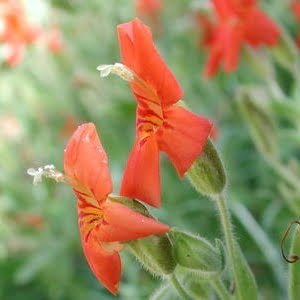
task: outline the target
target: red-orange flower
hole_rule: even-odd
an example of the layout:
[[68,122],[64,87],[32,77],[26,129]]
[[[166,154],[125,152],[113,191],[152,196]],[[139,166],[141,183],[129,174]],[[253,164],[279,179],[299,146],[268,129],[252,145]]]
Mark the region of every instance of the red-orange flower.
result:
[[299,33],[296,37],[296,38],[295,42],[297,47],[300,49],[300,35]]
[[71,182],[72,187],[77,199],[80,232],[82,241],[83,250],[90,267],[97,278],[111,293],[116,294],[121,273],[121,263],[119,253],[123,246],[120,242],[127,241],[144,237],[155,234],[161,234],[167,232],[169,227],[152,219],[131,210],[122,204],[112,201],[109,195],[112,190],[112,183],[109,171],[107,157],[97,134],[95,127],[92,123],[80,125],[71,138],[66,148],[64,156],[64,166],[66,175]]
[[160,187],[159,152],[163,151],[167,154],[176,168],[179,175],[183,176],[200,153],[205,145],[211,129],[211,123],[205,118],[188,111],[176,103],[183,97],[183,92],[178,82],[161,57],[153,42],[150,29],[136,18],[131,22],[120,25],[117,28],[121,50],[122,60],[129,73],[132,72],[132,78],[128,78],[134,95],[137,101],[136,134],[136,140],[126,166],[121,189],[121,194],[130,197],[137,198],[154,206],[160,206]]
[[61,32],[57,26],[52,26],[54,27],[50,28],[49,32],[47,32],[46,36],[46,40],[48,48],[52,53],[60,53],[63,49],[63,43],[62,39]]
[[162,0],[137,0],[136,3],[136,7],[137,15],[141,17],[148,17],[152,18],[153,16],[157,15],[162,8]]
[[232,72],[237,68],[241,47],[244,43],[254,47],[263,45],[274,46],[278,41],[280,33],[276,24],[261,10],[257,7],[257,0],[212,0],[218,21],[218,25],[216,31],[216,37],[211,47],[208,61],[205,70],[205,75],[209,77],[215,74],[220,64],[223,63],[224,72]]
[[9,65],[14,66],[20,63],[23,57],[25,45],[34,42],[38,38],[41,33],[40,27],[34,25],[29,22],[26,15],[25,10],[21,2],[16,0],[0,0],[0,18],[2,22],[3,26],[0,33],[0,42],[6,45],[7,49],[7,56],[6,60]]
[[198,12],[195,17],[196,21],[197,24],[201,31],[200,47],[201,46],[203,46],[208,47],[212,45],[214,41],[216,33],[216,24],[214,20],[206,13]]
[[291,2],[291,7],[293,11],[294,15],[297,19],[299,22],[300,20],[300,2],[295,0]]

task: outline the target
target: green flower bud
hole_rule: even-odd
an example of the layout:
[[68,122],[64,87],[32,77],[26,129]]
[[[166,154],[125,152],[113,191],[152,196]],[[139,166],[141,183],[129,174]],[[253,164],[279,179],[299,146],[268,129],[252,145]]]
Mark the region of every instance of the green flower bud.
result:
[[285,68],[289,70],[293,70],[298,59],[298,53],[295,42],[293,40],[287,31],[282,28],[281,29],[281,38],[279,42],[276,46],[272,47],[270,47],[270,50],[272,54],[279,64],[280,64]]
[[254,49],[249,46],[245,46],[244,51],[245,60],[247,61],[250,68],[258,75],[266,80],[269,80],[273,78],[275,73],[273,64],[268,53]]
[[145,268],[153,274],[159,276],[163,276],[171,274],[174,270],[177,264],[174,258],[173,254],[173,250],[171,242],[167,234],[161,235],[155,235],[140,239],[128,242],[127,244],[132,253],[141,263]]
[[273,120],[266,107],[259,103],[263,103],[262,98],[266,96],[257,90],[251,89],[244,89],[240,91],[238,97],[238,102],[240,110],[246,120],[255,144],[257,148],[265,158],[269,159],[272,158],[276,158],[278,155],[278,148],[277,131]]
[[198,157],[190,168],[186,174],[188,178],[192,184],[198,192],[205,195],[209,195],[220,194],[224,190],[226,183],[226,176],[224,168],[221,160],[216,149],[213,144],[209,139],[202,153]]
[[174,251],[174,256],[178,264],[192,272],[196,273],[204,278],[209,278],[220,274],[224,268],[223,258],[222,253],[219,248],[214,247],[205,239],[201,237],[188,233],[177,230],[172,230],[170,234],[172,240]]

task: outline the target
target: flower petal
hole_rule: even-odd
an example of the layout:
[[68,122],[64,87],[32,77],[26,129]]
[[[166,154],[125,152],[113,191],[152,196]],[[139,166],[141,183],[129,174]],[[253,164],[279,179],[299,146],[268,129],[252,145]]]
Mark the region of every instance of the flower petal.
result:
[[219,66],[222,60],[223,55],[221,47],[215,43],[212,47],[210,51],[208,60],[205,66],[204,72],[204,76],[208,78],[213,77],[217,72]]
[[149,204],[156,207],[160,206],[160,183],[159,160],[159,154],[157,142],[154,136],[150,136],[141,140],[137,140],[130,154],[124,173],[120,194],[127,197],[136,198]]
[[150,16],[154,15],[159,12],[162,8],[162,0],[137,0],[136,3],[136,7],[137,15],[142,16]]
[[92,234],[86,242],[83,237],[82,242],[82,247],[88,263],[92,271],[98,280],[112,293],[116,295],[121,275],[121,261],[119,253],[115,251],[109,252],[104,249],[97,240],[95,236]]
[[216,11],[217,14],[219,19],[224,19],[228,18],[231,14],[232,13],[230,9],[230,4],[228,0],[212,0],[212,2]]
[[245,21],[244,28],[245,33],[245,38],[250,45],[254,46],[258,46],[264,44],[270,45],[271,46],[276,44],[279,40],[280,32],[278,26],[263,12],[258,9],[253,9]]
[[219,66],[223,59],[224,55],[224,46],[227,42],[226,39],[228,28],[228,26],[220,25],[216,28],[215,38],[211,46],[211,47],[208,60],[205,67],[204,74],[205,76],[209,78],[215,75]]
[[159,222],[154,219],[144,216],[141,214],[134,211],[119,203],[113,202],[106,202],[103,208],[105,224],[101,225],[98,232],[98,239],[103,242],[126,241],[132,240],[149,236],[150,235],[162,234],[169,231],[169,226]]
[[177,170],[178,173],[181,178],[190,167],[202,150],[206,143],[212,128],[212,123],[205,118],[188,111],[181,107],[175,106],[165,111],[165,116],[166,120],[162,130],[158,132],[158,141],[160,150],[166,152]]
[[112,190],[112,184],[108,166],[108,159],[99,139],[94,123],[85,123],[77,128],[77,129],[69,141],[65,150],[64,159],[64,167],[66,175],[73,181],[72,184],[73,188],[78,190],[78,186],[82,187],[84,191],[88,190],[99,203],[105,200],[107,196]]
[[225,41],[224,46],[224,69],[226,72],[230,72],[234,71],[237,67],[241,48],[242,44],[242,34],[241,27],[238,25],[233,25],[229,26],[226,26],[226,35],[224,38]]
[[[122,24],[117,27],[122,59],[124,64],[132,70],[144,81],[151,86],[151,88],[155,90],[160,100],[163,105],[169,105],[175,103],[183,97],[183,92],[178,82],[163,60],[153,43],[151,30],[138,19],[135,19],[128,23]],[[136,92],[133,86],[133,92]]]

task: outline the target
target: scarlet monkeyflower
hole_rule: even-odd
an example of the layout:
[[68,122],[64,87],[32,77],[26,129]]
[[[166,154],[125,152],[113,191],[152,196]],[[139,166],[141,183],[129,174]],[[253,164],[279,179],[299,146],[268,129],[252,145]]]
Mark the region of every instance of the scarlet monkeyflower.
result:
[[300,49],[300,35],[299,33],[296,37],[296,38],[295,42],[297,47]]
[[212,124],[205,118],[188,111],[177,103],[183,96],[183,92],[178,82],[161,57],[153,42],[150,29],[139,20],[135,19],[129,23],[121,24],[117,28],[122,58],[124,65],[119,64],[98,66],[102,76],[106,76],[111,72],[116,73],[129,82],[137,102],[136,131],[136,140],[128,160],[124,174],[121,189],[121,195],[137,198],[156,207],[160,206],[160,185],[159,154],[161,150],[169,156],[180,177],[184,175],[201,152],[206,143],[211,130]]
[[300,2],[298,1],[292,1],[291,3],[291,7],[293,11],[294,15],[297,19],[299,22],[300,20]]
[[113,294],[117,293],[121,272],[121,264],[119,252],[123,247],[123,242],[144,237],[155,234],[160,234],[165,233],[169,230],[168,226],[158,222],[151,218],[146,217],[134,211],[119,203],[113,201],[109,194],[112,192],[112,183],[109,171],[107,156],[100,142],[95,126],[91,123],[80,125],[71,138],[67,145],[64,156],[64,166],[66,175],[71,184],[77,199],[78,216],[83,250],[90,267],[97,279]]
[[62,39],[61,32],[57,26],[53,26],[46,35],[46,40],[49,51],[56,54],[61,52],[63,49],[63,43]]
[[59,132],[61,137],[64,138],[68,137],[75,131],[78,126],[78,122],[75,117],[71,114],[63,114],[62,117],[64,119],[63,124]]
[[237,67],[242,44],[247,44],[253,47],[257,47],[263,45],[273,46],[278,42],[280,33],[277,26],[257,5],[258,0],[212,0],[217,19],[216,37],[211,46],[209,58],[204,72],[207,77],[215,75],[220,64],[223,63],[224,72],[233,72]]
[[201,46],[207,47],[211,46],[214,41],[215,37],[216,29],[216,25],[213,19],[206,13],[198,12],[195,17],[196,21],[196,22],[201,31],[200,47]]
[[136,11],[138,16],[143,17],[147,17],[152,18],[157,15],[162,8],[162,0],[136,0]]
[[41,215],[28,213],[20,213],[14,216],[15,223],[16,222],[18,224],[30,227],[37,229],[42,229],[45,224],[45,220],[44,219]]
[[25,10],[20,0],[0,0],[0,20],[2,21],[3,27],[0,32],[0,43],[4,44],[8,50],[7,53],[6,61],[9,65],[14,66],[20,63],[23,57],[26,43],[27,44],[33,43],[41,34],[41,30],[38,26],[31,24],[28,20],[26,15]]

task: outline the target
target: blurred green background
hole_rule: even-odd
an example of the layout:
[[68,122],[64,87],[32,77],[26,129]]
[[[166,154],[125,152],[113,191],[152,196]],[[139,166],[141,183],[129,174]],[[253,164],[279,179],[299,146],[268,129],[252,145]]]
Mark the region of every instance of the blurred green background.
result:
[[[109,294],[93,276],[83,256],[77,225],[75,199],[69,187],[46,180],[37,186],[32,186],[32,179],[26,173],[27,168],[53,164],[62,171],[63,165],[63,151],[67,141],[76,125],[85,122],[95,122],[108,156],[114,184],[114,192],[118,192],[126,160],[134,140],[135,130],[135,102],[127,83],[113,76],[102,80],[95,68],[100,64],[107,64],[120,61],[115,25],[131,20],[136,15],[134,1],[122,0],[55,0],[51,1],[30,1],[33,12],[37,2],[44,2],[42,22],[58,24],[63,36],[63,51],[55,55],[43,48],[33,45],[27,48],[23,63],[14,68],[1,65],[0,96],[0,299],[7,300],[41,299],[45,300],[148,299],[160,283],[140,267],[135,259],[126,253],[122,253],[123,269],[119,295],[115,298]],[[242,61],[238,71],[230,76],[222,73],[212,80],[205,80],[201,74],[207,55],[205,49],[199,49],[200,32],[193,20],[193,15],[204,1],[180,0],[166,0],[160,16],[161,32],[155,35],[156,43],[162,55],[180,82],[185,92],[184,100],[193,111],[211,118],[219,129],[216,143],[226,166],[229,180],[228,191],[236,234],[258,282],[262,299],[285,299],[286,267],[280,255],[280,237],[288,222],[298,217],[284,202],[277,185],[282,181],[257,150],[235,100],[236,91],[241,85],[255,84],[264,89],[266,84],[263,79],[259,78],[246,60]],[[185,179],[181,181],[166,157],[162,154],[162,207],[159,211],[153,210],[153,214],[169,225],[196,232],[212,241],[221,235],[217,216],[212,202],[196,193]],[[299,128],[286,119],[286,107],[276,106],[272,113],[279,135],[279,146],[283,158],[287,160],[292,156],[299,159]],[[269,15],[285,26],[289,33],[294,36],[298,27],[286,2],[281,0],[261,2]],[[288,97],[294,97],[300,87],[290,74],[270,57],[277,74],[276,80]]]

